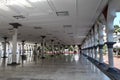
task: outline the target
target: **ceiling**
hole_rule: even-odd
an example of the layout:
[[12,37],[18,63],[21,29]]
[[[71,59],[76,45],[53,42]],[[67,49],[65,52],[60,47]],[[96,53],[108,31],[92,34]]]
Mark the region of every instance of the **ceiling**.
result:
[[63,44],[72,44],[70,45],[77,44],[81,44],[83,40],[92,26],[95,22],[95,21],[98,17],[106,4],[108,0],[0,0],[0,34],[1,38],[5,36],[9,37],[9,41],[10,39],[11,41],[13,32],[12,27],[9,23],[13,23],[17,22],[21,24],[22,26],[18,28],[18,41],[25,40],[29,42],[41,42],[41,36],[44,35],[46,36],[46,41],[49,42],[52,40],[50,39],[54,39],[56,43],[59,42],[60,42]]

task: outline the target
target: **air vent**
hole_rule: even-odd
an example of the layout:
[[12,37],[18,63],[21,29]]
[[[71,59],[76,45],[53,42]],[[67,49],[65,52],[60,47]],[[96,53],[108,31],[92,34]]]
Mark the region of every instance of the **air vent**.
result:
[[17,15],[12,17],[16,18],[14,19],[24,19],[26,17],[22,15]]
[[60,16],[69,16],[69,12],[67,11],[60,11],[55,13],[57,14],[55,15]]
[[73,26],[71,25],[63,25],[64,28],[71,28]]
[[42,27],[34,27],[34,29],[42,29]]

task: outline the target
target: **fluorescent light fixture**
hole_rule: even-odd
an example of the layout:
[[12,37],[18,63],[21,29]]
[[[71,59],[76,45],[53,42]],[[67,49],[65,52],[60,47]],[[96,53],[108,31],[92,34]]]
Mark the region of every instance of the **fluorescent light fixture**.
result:
[[42,27],[40,27],[35,26],[35,27],[32,28],[36,29],[42,29]]
[[4,5],[0,5],[0,9],[1,9],[5,11],[10,11],[10,7],[9,9],[8,7]]
[[32,7],[32,5],[28,2],[25,0],[8,0],[6,3],[6,5],[16,5],[20,6],[20,4],[21,4],[27,7]]
[[32,5],[25,0],[15,0],[18,2],[22,4],[27,7],[32,7]]
[[16,19],[24,19],[26,17],[22,15],[14,15],[16,16],[12,16]]
[[60,16],[69,16],[69,12],[67,11],[59,11],[55,13],[57,14],[55,15]]
[[73,26],[71,25],[63,25],[64,28],[71,28]]
[[42,2],[47,0],[28,0],[31,2]]
[[9,0],[4,4],[7,5],[18,5],[20,3],[16,2],[16,0],[12,1],[13,0]]

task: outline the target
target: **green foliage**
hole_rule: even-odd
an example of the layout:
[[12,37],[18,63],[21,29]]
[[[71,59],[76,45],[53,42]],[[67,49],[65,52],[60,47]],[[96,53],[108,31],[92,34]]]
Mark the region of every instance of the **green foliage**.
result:
[[47,45],[45,48],[46,51],[52,51],[52,50],[51,46]]
[[118,50],[118,55],[120,55],[120,48],[113,48],[113,51],[116,53]]
[[70,47],[67,45],[65,45],[65,49],[68,49]]
[[68,50],[70,51],[74,51],[74,47],[73,46],[69,46]]
[[114,33],[117,33],[115,34],[120,33],[120,27],[118,25],[114,25]]
[[107,52],[107,45],[104,45],[103,48],[103,54],[106,54]]

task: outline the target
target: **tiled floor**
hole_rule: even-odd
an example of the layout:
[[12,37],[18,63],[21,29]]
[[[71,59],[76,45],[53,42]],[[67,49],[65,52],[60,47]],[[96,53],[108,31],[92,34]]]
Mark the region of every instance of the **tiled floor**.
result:
[[20,66],[15,66],[17,67],[13,66],[14,67],[4,65],[3,67],[1,64],[0,71],[0,80],[111,80],[106,76],[93,65],[89,61],[88,62],[86,58],[82,56],[79,59],[78,55],[67,55],[65,56],[49,57],[43,60],[38,60],[37,63],[31,62],[26,62],[22,68],[21,64]]

